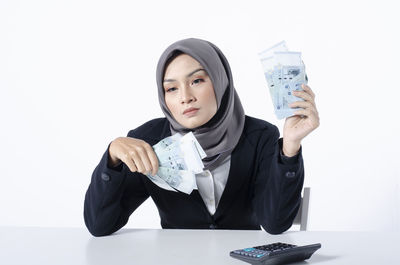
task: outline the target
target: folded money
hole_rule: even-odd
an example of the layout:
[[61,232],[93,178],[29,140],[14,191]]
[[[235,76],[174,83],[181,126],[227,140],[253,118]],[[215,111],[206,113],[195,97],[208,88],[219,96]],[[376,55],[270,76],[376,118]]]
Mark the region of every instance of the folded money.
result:
[[206,155],[206,154],[191,131],[183,136],[178,133],[163,139],[155,145],[153,147],[159,161],[159,166],[157,174],[153,176],[154,175],[147,174],[148,178],[161,188],[174,191],[178,190],[185,193],[190,194],[193,189],[197,189],[195,174],[202,172],[204,167],[202,160]]
[[159,167],[157,175],[158,175],[171,187],[184,193],[189,194],[191,193],[193,189],[197,189],[197,187],[194,173],[187,170],[178,170],[165,167]]
[[301,52],[292,52],[288,50],[286,43],[283,41],[263,51],[258,54],[262,64],[265,76],[273,103],[274,107],[274,112],[278,119],[282,119],[288,117],[293,116],[295,111],[300,108],[290,108],[289,104],[296,101],[303,101],[303,99],[293,95],[293,91],[298,90],[302,90],[301,85],[307,83],[305,70],[305,66],[301,58]]

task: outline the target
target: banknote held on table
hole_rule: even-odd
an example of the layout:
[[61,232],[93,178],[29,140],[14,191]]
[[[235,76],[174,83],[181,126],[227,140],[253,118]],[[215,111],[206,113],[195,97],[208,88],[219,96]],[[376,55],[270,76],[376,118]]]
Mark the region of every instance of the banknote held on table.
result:
[[206,157],[206,154],[191,131],[183,136],[181,134],[177,133],[162,140],[155,145],[153,147],[159,162],[159,167],[156,175],[147,174],[146,176],[155,184],[164,189],[174,191],[180,191],[189,194],[195,189],[197,189],[195,174],[202,172],[204,167],[202,159]]
[[279,120],[288,117],[293,116],[295,111],[299,108],[293,108],[289,107],[289,104],[296,101],[303,101],[303,99],[293,95],[293,91],[298,90],[302,90],[301,85],[303,84],[307,84],[307,79],[305,71],[305,66],[301,58],[301,53],[289,51],[284,40],[268,49],[258,53],[262,66],[272,100],[275,114]]

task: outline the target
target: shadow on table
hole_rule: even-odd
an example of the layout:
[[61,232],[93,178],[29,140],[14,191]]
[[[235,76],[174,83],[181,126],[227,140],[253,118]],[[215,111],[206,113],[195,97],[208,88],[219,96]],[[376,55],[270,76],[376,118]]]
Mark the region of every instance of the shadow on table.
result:
[[322,255],[315,253],[314,253],[309,260],[308,264],[309,263],[318,262],[322,262],[329,261],[339,258],[339,256],[334,256]]
[[[330,261],[339,258],[336,256],[331,256],[323,255],[313,254],[310,259],[304,260],[305,261],[296,262],[282,263],[282,265],[286,264],[289,265],[307,265],[307,264],[311,265],[315,263],[319,263],[328,262]],[[244,262],[243,264],[245,264]]]
[[108,236],[110,237],[117,236],[125,234],[137,233],[141,232],[142,233],[147,231],[152,230],[152,231],[156,229],[144,229],[124,228],[125,229],[121,229],[114,233]]

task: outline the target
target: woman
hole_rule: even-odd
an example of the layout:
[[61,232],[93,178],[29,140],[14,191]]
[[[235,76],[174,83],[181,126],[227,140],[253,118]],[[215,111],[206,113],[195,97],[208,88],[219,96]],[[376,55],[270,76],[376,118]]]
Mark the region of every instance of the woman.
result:
[[[277,127],[265,121],[245,115],[239,98],[235,90],[229,64],[222,52],[214,44],[200,39],[190,38],[178,41],[170,45],[164,52],[158,62],[156,75],[158,88],[159,102],[165,117],[154,119],[129,132],[127,137],[119,137],[110,143],[99,164],[94,171],[85,197],[84,212],[85,223],[90,233],[96,236],[108,235],[118,230],[126,224],[132,212],[150,196],[158,207],[162,228],[205,229],[259,229],[261,225],[266,231],[272,234],[281,233],[289,229],[299,208],[304,177],[303,161],[301,151],[301,140],[319,125],[318,113],[314,101],[314,94],[308,86],[303,86],[303,91],[296,92],[296,96],[305,99],[294,103],[290,107],[302,107],[295,115],[286,119],[284,127],[283,138],[279,138],[279,131]],[[157,174],[158,160],[151,146],[163,139],[176,133],[185,134],[191,130],[208,156],[202,160],[205,167],[203,172],[195,175],[198,189],[189,194],[161,189],[149,180],[145,174]]]

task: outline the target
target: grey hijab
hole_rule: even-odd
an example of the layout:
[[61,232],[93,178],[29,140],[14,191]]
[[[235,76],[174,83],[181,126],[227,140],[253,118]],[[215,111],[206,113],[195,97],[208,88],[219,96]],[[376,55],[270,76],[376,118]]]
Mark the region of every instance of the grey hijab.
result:
[[[178,132],[183,134],[192,131],[198,141],[208,156],[203,159],[205,169],[212,170],[219,166],[231,153],[240,139],[244,127],[245,117],[244,111],[239,98],[234,87],[231,70],[228,61],[218,47],[211,43],[202,39],[188,38],[176,42],[170,45],[162,54],[157,64],[156,77],[159,101],[162,110],[170,124],[171,135]],[[204,68],[212,81],[217,102],[217,113],[205,124],[194,129],[185,128],[175,120],[166,105],[164,95],[163,80],[167,64],[175,57],[177,53],[184,53],[189,55],[198,61]]]

